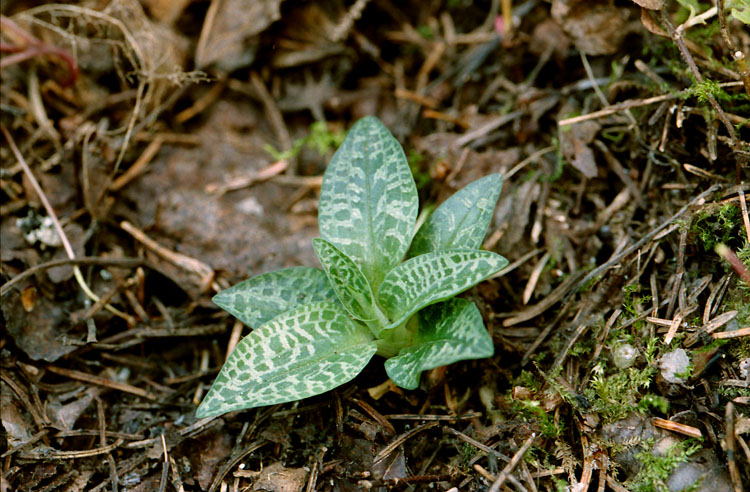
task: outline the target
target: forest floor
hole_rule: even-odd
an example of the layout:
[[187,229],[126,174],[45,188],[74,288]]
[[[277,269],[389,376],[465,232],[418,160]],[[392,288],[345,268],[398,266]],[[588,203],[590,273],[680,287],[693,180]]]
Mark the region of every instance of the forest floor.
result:
[[[501,1],[283,0],[103,0],[70,4],[7,0],[2,6],[1,291],[2,480],[0,491],[210,491],[339,492],[359,490],[514,491],[742,491],[750,481],[750,224],[749,217],[750,110],[750,35],[748,2],[699,3],[694,0]],[[503,173],[503,188],[483,248],[507,257],[510,267],[464,294],[478,304],[495,345],[494,358],[457,363],[424,373],[420,387],[410,392],[390,385],[381,363],[374,361],[357,378],[333,391],[301,401],[197,420],[195,411],[232,347],[250,330],[211,303],[213,294],[255,274],[295,265],[318,265],[310,240],[317,236],[317,203],[322,173],[348,128],[366,114],[378,116],[403,145],[424,206],[439,203],[456,190],[488,173]]]

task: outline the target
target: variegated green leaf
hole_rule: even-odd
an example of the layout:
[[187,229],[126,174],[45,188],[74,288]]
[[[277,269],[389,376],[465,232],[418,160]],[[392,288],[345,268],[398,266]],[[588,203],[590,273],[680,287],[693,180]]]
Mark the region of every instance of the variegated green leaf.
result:
[[419,328],[415,336],[413,346],[401,350],[398,356],[388,359],[385,363],[386,372],[396,385],[408,389],[414,389],[419,385],[420,372],[463,360],[491,357],[494,352],[493,342],[485,327],[480,313],[474,303],[463,299],[451,299],[427,307],[418,313]]
[[327,274],[331,285],[342,304],[353,317],[365,321],[376,319],[373,294],[368,281],[355,263],[329,242],[321,238],[314,238],[313,247]]
[[331,287],[325,272],[319,269],[310,267],[291,267],[255,276],[219,293],[213,298],[213,302],[239,319],[249,327],[256,328],[283,312],[300,305],[320,301],[336,301],[336,294]]
[[471,183],[458,191],[441,204],[420,228],[413,239],[407,256],[414,257],[428,252],[452,249],[478,249],[481,245],[488,228],[502,185],[502,176],[498,174],[492,174]]
[[272,319],[243,339],[231,354],[196,413],[199,418],[250,408],[292,401],[323,393],[351,380],[364,368],[377,349],[371,334],[365,326],[353,321],[338,302],[318,302],[297,307]]
[[415,312],[430,304],[447,299],[475,285],[484,279],[500,270],[507,265],[508,261],[500,255],[487,251],[458,249],[424,254],[406,261],[389,272],[384,279],[378,294],[378,303],[385,311],[393,323],[387,328],[392,328],[402,323]]
[[401,261],[406,253],[411,240],[418,207],[418,198],[415,184],[402,148],[398,142],[377,118],[367,117],[358,121],[349,132],[344,142],[334,155],[324,175],[319,202],[319,223],[320,235],[357,263],[375,291],[386,273]]

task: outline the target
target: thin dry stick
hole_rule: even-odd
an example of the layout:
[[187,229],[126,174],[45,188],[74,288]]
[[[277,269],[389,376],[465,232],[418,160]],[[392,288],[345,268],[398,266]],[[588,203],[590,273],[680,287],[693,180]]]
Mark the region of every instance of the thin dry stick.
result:
[[260,76],[254,70],[250,75],[250,82],[255,93],[262,103],[266,112],[266,116],[280,144],[282,150],[288,150],[292,148],[293,144],[291,137],[284,121],[283,116],[276,103]]
[[225,357],[225,363],[229,357],[236,347],[240,340],[242,331],[244,325],[238,319],[234,323],[229,342],[228,341]]
[[349,9],[344,16],[333,29],[330,35],[330,40],[333,42],[339,42],[349,33],[355,21],[360,18],[364,9],[370,1],[368,0],[357,0]]
[[[46,12],[53,16],[63,14],[76,18],[84,18],[89,17],[104,21],[113,25],[119,29],[130,48],[135,53],[138,64],[134,63],[137,72],[147,76],[150,68],[143,65],[147,59],[134,36],[123,22],[105,13],[88,8],[74,5],[54,4],[30,9],[24,12],[24,16],[36,23],[41,22],[33,16],[39,13]],[[135,106],[132,114],[129,120],[127,129],[114,168],[116,173],[123,160],[135,127],[136,122],[143,101],[146,88],[146,77],[142,77],[138,84]],[[64,38],[68,33],[62,30],[61,34]]]
[[509,463],[511,460],[511,458],[488,446],[476,440],[465,434],[450,427],[443,428],[443,430],[454,435],[469,444],[484,452]]
[[736,462],[735,422],[734,407],[733,402],[728,402],[725,411],[725,439],[728,456],[728,466],[735,492],[742,492],[743,490],[741,475]]
[[216,474],[212,483],[209,489],[209,492],[216,492],[228,472],[248,455],[259,449],[268,442],[264,439],[259,439],[250,444],[246,447],[232,456],[230,458],[219,470]]
[[[3,134],[8,142],[12,152],[18,161],[40,199],[51,220],[60,238],[67,255],[71,260],[75,259],[75,255],[71,245],[52,207],[45,194],[19,150],[14,140],[3,124],[0,124],[0,130]],[[86,295],[95,302],[99,302],[99,297],[91,290],[85,281],[78,265],[74,265],[74,275],[79,285]],[[120,311],[108,304],[104,307],[114,314],[126,320],[130,318],[128,315]]]
[[708,189],[692,199],[676,213],[659,226],[648,233],[635,243],[612,256],[607,262],[591,271],[565,296],[564,303],[576,292],[587,283],[601,274],[609,268],[621,261],[622,259],[631,254],[646,243],[651,240],[663,230],[670,226],[671,224],[685,213],[693,206],[716,191],[722,188],[722,184],[714,184]]
[[750,218],[748,214],[748,209],[746,201],[745,193],[741,186],[739,188],[739,194],[740,202],[742,213],[747,239],[748,244],[750,244]]
[[546,252],[533,269],[523,293],[522,301],[524,305],[528,304],[531,297],[544,268],[551,257],[551,253]]
[[[95,399],[97,404],[97,410],[99,429],[100,446],[103,448],[107,446],[106,437],[106,423],[104,407],[101,399],[97,396]],[[107,453],[107,459],[110,470],[110,479],[112,483],[112,492],[118,492],[118,480],[116,463],[115,463],[114,458],[111,453]]]
[[110,190],[115,192],[120,190],[142,173],[145,168],[160,150],[164,142],[164,138],[158,134],[148,145],[144,151],[131,167],[117,178],[113,182],[109,187]]
[[[592,69],[585,53],[579,50],[579,54],[583,65],[587,75],[597,96],[604,107],[609,107],[610,104],[598,84],[595,77]],[[629,110],[625,110],[625,114],[630,124],[637,130],[637,122],[632,114]]]
[[144,245],[158,255],[177,266],[183,269],[196,274],[200,277],[200,283],[202,288],[207,286],[213,288],[217,291],[222,290],[213,280],[213,269],[206,264],[196,259],[190,257],[170,250],[161,245],[146,235],[145,233],[134,226],[127,221],[122,221],[119,226]]
[[725,10],[724,0],[717,0],[717,8],[721,34],[724,41],[732,54],[736,64],[740,71],[740,75],[744,84],[747,95],[750,96],[750,67],[748,67],[743,51],[736,49],[734,44],[728,33]]
[[377,464],[381,462],[402,444],[418,433],[431,428],[435,427],[440,423],[432,421],[434,422],[429,422],[416,427],[396,437],[377,454],[374,459],[373,464]]
[[715,339],[728,339],[746,337],[750,336],[750,327],[741,328],[736,330],[719,332],[713,333],[712,336]]
[[[680,32],[675,29],[670,20],[665,10],[660,11],[662,21],[673,40],[678,46],[682,55],[696,80],[699,84],[703,84],[703,78],[695,62],[687,48]],[[735,129],[729,120],[727,116],[712,94],[707,93],[706,98],[714,109],[725,126],[729,135],[737,149],[739,143]]]
[[144,259],[136,258],[120,258],[114,259],[95,257],[78,257],[73,259],[65,259],[53,260],[33,266],[24,271],[1,286],[0,287],[0,296],[7,294],[12,286],[33,275],[41,271],[54,267],[71,264],[99,265],[120,267],[125,268],[141,266],[148,266],[153,269],[156,268]]
[[506,465],[490,488],[488,492],[498,492],[503,484],[515,467],[520,461],[528,450],[536,437],[536,434],[532,434],[525,442],[521,448],[515,453],[510,462]]
[[164,492],[166,489],[169,467],[169,458],[168,451],[165,438],[163,431],[160,435],[164,458],[163,462],[162,473],[160,483],[159,492]]
[[681,94],[665,94],[663,95],[642,99],[636,99],[613,105],[598,111],[575,117],[563,119],[558,122],[558,126],[568,125],[578,123],[592,119],[596,119],[628,109],[652,104],[678,98]]
[[[492,482],[495,480],[495,476],[490,473],[480,465],[475,463],[473,466],[473,469],[483,476],[487,481]],[[528,489],[525,488],[521,482],[516,479],[513,475],[509,475],[507,479],[510,482],[516,487],[519,492],[528,492]],[[463,483],[460,485],[463,487]]]
[[53,366],[47,366],[46,368],[49,372],[73,379],[96,385],[105,387],[132,394],[151,400],[155,400],[158,398],[155,395],[141,388],[128,384],[98,376],[92,375],[84,372]]
[[51,451],[23,453],[19,456],[23,459],[44,460],[74,459],[91,457],[109,453],[118,447],[124,442],[124,438],[119,438],[113,443],[103,447],[80,451]]

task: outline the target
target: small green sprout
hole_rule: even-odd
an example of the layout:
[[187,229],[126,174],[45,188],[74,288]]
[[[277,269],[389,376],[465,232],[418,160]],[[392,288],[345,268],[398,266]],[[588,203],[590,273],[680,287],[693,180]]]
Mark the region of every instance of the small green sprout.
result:
[[325,392],[346,383],[360,373],[375,354],[386,357],[385,371],[398,386],[412,390],[419,385],[420,372],[457,361],[490,357],[495,349],[476,305],[468,300],[453,297],[503,269],[509,261],[495,253],[479,249],[491,219],[503,180],[499,174],[488,175],[461,189],[434,211],[414,233],[419,203],[416,187],[401,145],[377,118],[367,117],[357,121],[325,171],[319,202],[319,228],[321,237],[313,240],[314,249],[324,269],[292,267],[256,276],[215,295],[214,302],[254,329],[232,352],[196,413],[198,417],[214,416],[228,412],[298,400]]

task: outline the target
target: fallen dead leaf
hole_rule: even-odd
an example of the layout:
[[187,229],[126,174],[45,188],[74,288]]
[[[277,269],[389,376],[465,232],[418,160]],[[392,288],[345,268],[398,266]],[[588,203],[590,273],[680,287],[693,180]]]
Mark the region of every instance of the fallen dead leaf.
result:
[[30,418],[26,418],[22,409],[22,405],[15,394],[5,382],[0,382],[0,419],[5,430],[7,441],[7,446],[12,447],[17,446],[22,443],[29,440],[33,434],[32,424]]
[[560,132],[560,146],[563,154],[570,164],[572,165],[588,178],[592,178],[598,175],[598,171],[594,155],[591,148],[588,144],[592,142],[598,132],[602,128],[599,124],[593,121],[587,121],[573,125],[569,129]]
[[644,8],[652,10],[658,10],[664,7],[664,0],[631,0],[636,4]]
[[6,323],[7,332],[14,340],[17,346],[22,350],[33,360],[43,360],[52,362],[73,351],[77,347],[64,343],[64,339],[71,327],[65,322],[68,317],[61,303],[51,301],[42,295],[34,304],[32,311],[26,313],[19,291],[12,291],[5,296],[0,306]]
[[553,17],[572,39],[578,49],[589,55],[613,54],[619,48],[626,34],[625,23],[622,11],[615,7],[612,0],[594,1],[572,0],[553,0],[551,12]]
[[251,63],[255,56],[255,47],[256,43],[252,42],[253,37],[265,30],[268,26],[280,18],[280,5],[283,0],[257,0],[253,2],[247,2],[243,0],[213,0],[206,15],[200,38],[196,49],[195,60],[197,68],[201,69],[215,63],[219,68],[228,72]]
[[59,399],[52,399],[46,406],[46,414],[57,428],[69,430],[73,429],[77,421],[90,406],[96,396],[101,393],[101,389],[95,386],[91,386],[71,402],[64,405]]
[[263,469],[258,479],[255,483],[253,490],[262,490],[270,492],[297,492],[301,491],[305,484],[305,480],[308,472],[301,468],[285,468],[281,463],[277,462]]

